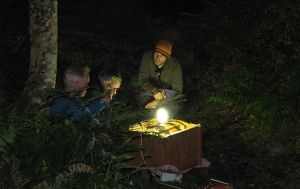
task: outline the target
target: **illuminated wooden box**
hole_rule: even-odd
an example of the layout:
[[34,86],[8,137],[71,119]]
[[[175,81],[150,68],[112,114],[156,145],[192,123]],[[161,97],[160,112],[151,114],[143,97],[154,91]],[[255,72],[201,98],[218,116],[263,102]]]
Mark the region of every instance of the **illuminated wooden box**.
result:
[[132,141],[134,144],[138,144],[143,150],[133,153],[134,158],[130,164],[137,166],[146,165],[150,167],[159,167],[169,165],[174,166],[180,171],[187,170],[198,166],[202,164],[202,133],[200,124],[193,124],[178,120],[173,119],[163,125],[163,127],[159,126],[158,122],[155,118],[150,120],[144,121],[136,124],[132,126],[129,130],[136,132],[141,136]]

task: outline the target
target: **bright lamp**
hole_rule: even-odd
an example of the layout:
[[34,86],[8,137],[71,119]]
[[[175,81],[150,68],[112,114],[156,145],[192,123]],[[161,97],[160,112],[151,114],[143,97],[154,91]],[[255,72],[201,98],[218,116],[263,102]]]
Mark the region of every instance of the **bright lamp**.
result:
[[161,108],[157,110],[156,115],[158,121],[160,125],[161,126],[168,121],[169,117],[168,112],[165,110],[167,109]]

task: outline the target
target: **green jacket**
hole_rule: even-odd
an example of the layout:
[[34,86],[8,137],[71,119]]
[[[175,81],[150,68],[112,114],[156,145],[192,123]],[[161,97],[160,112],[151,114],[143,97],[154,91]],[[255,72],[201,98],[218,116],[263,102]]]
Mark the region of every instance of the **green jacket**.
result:
[[153,51],[148,51],[143,54],[139,70],[138,81],[140,87],[146,91],[150,92],[154,89],[157,88],[161,88],[173,90],[181,94],[183,89],[183,82],[181,65],[177,59],[171,56],[160,70],[155,66],[153,58]]

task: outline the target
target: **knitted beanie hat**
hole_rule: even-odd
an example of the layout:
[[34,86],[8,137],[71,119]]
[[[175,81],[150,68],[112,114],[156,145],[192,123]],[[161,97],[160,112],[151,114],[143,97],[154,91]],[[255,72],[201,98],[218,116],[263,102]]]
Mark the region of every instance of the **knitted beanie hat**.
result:
[[162,54],[168,58],[171,56],[172,52],[172,45],[169,41],[165,40],[161,40],[159,41],[155,44],[154,51],[157,52],[161,53]]

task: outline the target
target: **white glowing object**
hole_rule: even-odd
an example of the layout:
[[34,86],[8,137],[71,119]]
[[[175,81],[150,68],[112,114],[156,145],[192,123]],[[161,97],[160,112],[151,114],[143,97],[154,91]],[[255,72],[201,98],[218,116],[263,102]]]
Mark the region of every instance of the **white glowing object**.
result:
[[158,110],[156,114],[157,119],[160,124],[161,125],[162,125],[168,121],[169,117],[168,113],[165,109],[161,108],[159,109]]

